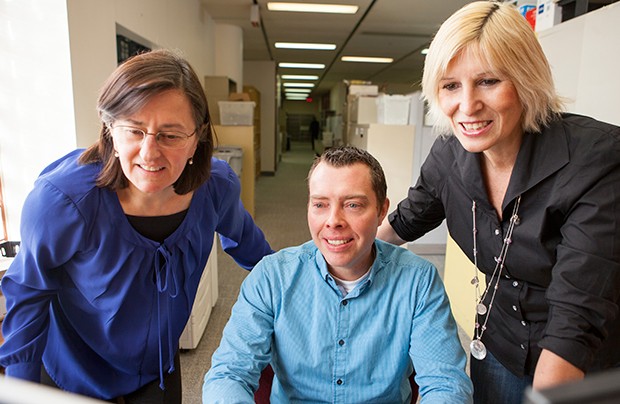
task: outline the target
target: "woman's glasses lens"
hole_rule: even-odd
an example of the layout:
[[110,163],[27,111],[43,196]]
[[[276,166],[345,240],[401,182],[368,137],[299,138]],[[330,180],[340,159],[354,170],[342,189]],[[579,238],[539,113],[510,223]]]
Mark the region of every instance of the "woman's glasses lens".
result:
[[171,131],[161,131],[155,134],[145,132],[144,130],[135,127],[127,126],[116,126],[112,129],[119,135],[119,140],[123,141],[126,144],[132,145],[141,144],[147,135],[153,135],[160,146],[167,148],[181,148],[185,146],[188,140],[194,133],[190,134],[189,135],[181,132]]

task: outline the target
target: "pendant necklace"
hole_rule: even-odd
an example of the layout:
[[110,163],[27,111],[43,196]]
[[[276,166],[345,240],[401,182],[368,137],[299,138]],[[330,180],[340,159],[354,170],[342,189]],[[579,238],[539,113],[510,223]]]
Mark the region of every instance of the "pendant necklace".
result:
[[[519,223],[518,211],[520,203],[521,196],[518,196],[513,209],[508,228],[499,256],[495,258],[496,265],[483,293],[480,293],[479,273],[477,255],[476,201],[472,201],[473,243],[474,270],[475,272],[471,282],[475,287],[476,314],[475,325],[475,336],[470,345],[470,350],[472,355],[475,359],[482,360],[487,356],[487,350],[481,339],[484,333],[498,288],[501,275],[503,270],[508,248],[512,242],[511,238],[515,225]],[[493,284],[493,291],[487,308],[483,302],[491,288]],[[479,317],[485,315],[484,323],[480,324]]]

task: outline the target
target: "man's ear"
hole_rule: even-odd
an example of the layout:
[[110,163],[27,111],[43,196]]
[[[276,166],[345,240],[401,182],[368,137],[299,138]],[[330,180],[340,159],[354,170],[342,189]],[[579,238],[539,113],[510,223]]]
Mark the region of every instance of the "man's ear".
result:
[[382,207],[381,208],[379,214],[379,223],[382,223],[385,218],[387,215],[390,203],[389,198],[386,197]]

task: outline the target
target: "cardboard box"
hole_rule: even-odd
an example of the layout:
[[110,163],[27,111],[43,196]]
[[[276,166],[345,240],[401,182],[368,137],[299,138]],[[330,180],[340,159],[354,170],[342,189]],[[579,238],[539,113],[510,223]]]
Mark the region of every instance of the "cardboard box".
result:
[[537,0],[537,11],[535,25],[535,31],[538,32],[548,29],[562,22],[562,7],[558,5],[555,0]]
[[252,101],[250,95],[246,93],[231,93],[228,98],[229,101]]
[[348,93],[352,95],[360,95],[377,96],[379,92],[378,87],[377,85],[365,85],[351,84],[348,88]]

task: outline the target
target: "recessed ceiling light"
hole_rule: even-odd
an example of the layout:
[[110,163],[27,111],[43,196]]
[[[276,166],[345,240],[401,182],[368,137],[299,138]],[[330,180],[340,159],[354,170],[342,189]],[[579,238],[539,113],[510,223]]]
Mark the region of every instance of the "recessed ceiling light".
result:
[[393,58],[378,57],[370,57],[350,56],[343,56],[340,61],[349,62],[355,62],[378,63],[391,63],[393,62]]
[[303,12],[325,13],[354,14],[358,11],[359,7],[351,5],[327,4],[305,3],[274,2],[273,2],[268,2],[267,7],[269,11],[280,11]]
[[281,42],[277,42],[273,45],[277,48],[286,49],[292,49],[315,50],[332,50],[336,49],[336,44],[314,43],[303,43]]
[[313,90],[312,89],[308,88],[290,88],[290,87],[285,89],[285,93],[309,93]]
[[321,69],[325,68],[325,64],[323,64],[301,63],[282,62],[278,64],[279,67],[288,68],[296,68],[315,69]]
[[306,88],[312,88],[316,85],[313,83],[300,83],[294,82],[290,83],[286,82],[288,83],[283,83],[283,86],[286,87]]
[[281,76],[282,79],[293,80],[318,80],[319,76],[315,75],[290,75],[286,74]]

